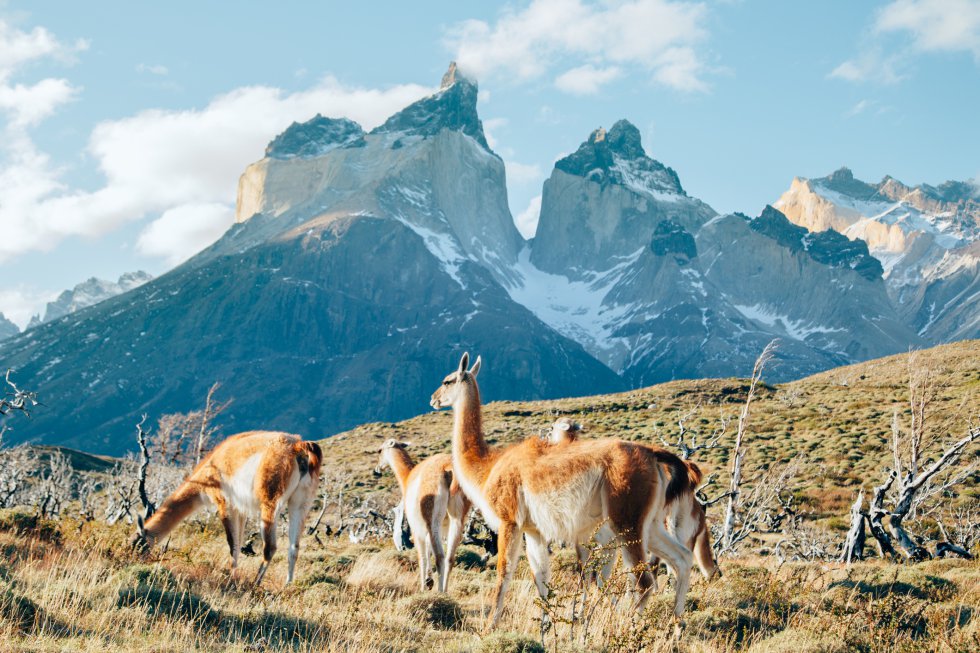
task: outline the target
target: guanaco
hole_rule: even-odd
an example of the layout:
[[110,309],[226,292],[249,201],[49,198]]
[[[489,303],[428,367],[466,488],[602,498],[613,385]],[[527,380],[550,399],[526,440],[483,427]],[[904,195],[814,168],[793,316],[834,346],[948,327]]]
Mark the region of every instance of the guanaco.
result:
[[627,567],[633,570],[638,592],[633,608],[640,610],[648,599],[653,582],[651,574],[640,566],[650,549],[666,560],[678,580],[674,608],[676,623],[675,633],[679,631],[690,578],[691,552],[664,529],[665,507],[689,485],[686,465],[672,453],[616,439],[577,441],[558,448],[535,436],[508,448],[490,448],[483,433],[480,394],[476,379],[481,365],[481,357],[469,369],[469,355],[464,353],[456,370],[447,376],[433,394],[430,405],[435,409],[451,406],[455,417],[452,441],[453,471],[466,496],[479,508],[489,526],[498,532],[498,576],[495,592],[492,625],[498,625],[506,591],[517,565],[524,534],[528,559],[540,597],[546,599],[549,593],[550,565],[549,541],[580,542],[599,525],[607,521],[618,540]]
[[[703,506],[696,498],[695,491],[702,481],[702,473],[695,463],[685,460],[688,467],[689,487],[668,505],[666,520],[667,530],[692,551],[695,562],[706,580],[721,574],[711,550],[710,535]],[[581,435],[582,426],[563,416],[555,421],[547,436],[549,443],[557,445],[573,442]],[[576,543],[577,552],[581,563],[585,565],[590,552],[580,543]],[[599,544],[606,544],[611,539],[608,532],[600,530],[594,537]],[[660,560],[654,553],[649,560],[655,582]],[[608,578],[612,566],[607,562],[601,570],[600,577],[595,580],[600,583]],[[614,556],[606,559],[614,562]]]
[[317,490],[322,460],[322,449],[314,442],[304,441],[298,436],[281,432],[251,431],[230,436],[220,443],[199,463],[176,491],[167,498],[144,525],[141,520],[131,543],[141,548],[151,546],[169,533],[182,521],[203,505],[206,498],[213,504],[224,527],[232,559],[232,570],[237,567],[246,518],[253,516],[260,519],[263,542],[263,559],[255,579],[256,584],[261,583],[276,550],[276,521],[281,510],[289,509],[289,539],[287,584],[293,580],[301,533]]
[[[385,464],[393,470],[402,493],[405,513],[417,549],[421,590],[425,592],[431,585],[431,556],[435,557],[439,592],[447,591],[449,574],[454,564],[456,551],[462,539],[465,522],[471,504],[457,485],[452,483],[452,457],[448,454],[436,454],[416,464],[405,450],[409,443],[389,439],[383,444],[375,473],[379,476]],[[449,522],[447,542],[444,550],[441,539],[442,527],[448,514]]]

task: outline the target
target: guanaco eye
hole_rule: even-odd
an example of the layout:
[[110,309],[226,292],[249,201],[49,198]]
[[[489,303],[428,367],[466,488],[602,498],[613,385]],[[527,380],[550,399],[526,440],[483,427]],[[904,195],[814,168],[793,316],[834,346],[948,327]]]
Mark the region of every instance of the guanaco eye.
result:
[[444,386],[448,386],[452,384],[452,381],[448,380],[445,380],[443,383]]

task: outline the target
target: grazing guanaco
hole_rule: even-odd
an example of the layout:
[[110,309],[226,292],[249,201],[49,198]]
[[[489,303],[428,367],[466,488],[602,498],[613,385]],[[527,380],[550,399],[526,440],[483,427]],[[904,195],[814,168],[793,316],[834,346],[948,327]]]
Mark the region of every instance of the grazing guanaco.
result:
[[[456,551],[462,539],[464,527],[470,504],[458,486],[452,483],[452,457],[448,454],[436,454],[416,464],[405,450],[409,444],[390,439],[383,444],[375,473],[379,476],[384,465],[391,467],[396,477],[403,496],[403,504],[418,554],[421,591],[429,589],[431,580],[431,555],[435,556],[439,592],[447,591],[448,577],[455,560]],[[441,540],[442,526],[448,514],[449,522],[447,542],[444,550]]]
[[299,436],[280,432],[252,431],[231,436],[220,443],[199,463],[176,491],[167,498],[145,524],[139,522],[139,530],[132,540],[134,546],[147,547],[164,537],[182,521],[203,505],[206,498],[214,505],[224,527],[232,559],[232,569],[237,567],[246,517],[259,517],[264,545],[263,558],[255,580],[256,584],[261,582],[276,550],[276,522],[280,512],[287,508],[289,516],[289,540],[287,584],[292,581],[303,527],[317,490],[323,453],[317,443],[300,440]]
[[[710,534],[703,505],[696,498],[695,491],[702,481],[702,472],[692,461],[684,461],[689,470],[689,487],[668,505],[666,520],[667,530],[692,551],[695,562],[705,579],[709,580],[716,574],[721,574],[712,553],[710,541]],[[547,437],[549,443],[559,445],[575,441],[581,433],[581,426],[567,418],[562,417],[555,421]],[[589,551],[578,542],[576,546],[580,562],[584,565],[588,559]],[[600,583],[608,578],[612,566],[608,561],[601,571],[600,577],[595,580]],[[649,558],[655,581],[660,561],[655,554]],[[601,531],[595,534],[595,539],[601,544],[608,543],[609,535]]]
[[479,356],[471,369],[468,354],[464,354],[457,369],[446,377],[430,399],[433,409],[452,407],[454,415],[452,450],[454,472],[467,497],[479,508],[489,526],[498,532],[498,570],[492,625],[498,625],[506,591],[518,563],[523,533],[527,543],[527,556],[540,597],[548,598],[550,571],[549,541],[580,542],[606,521],[617,538],[626,566],[633,571],[638,591],[634,607],[641,610],[649,596],[653,576],[640,564],[646,561],[646,551],[651,550],[666,560],[678,579],[674,610],[678,631],[690,578],[691,552],[664,529],[665,506],[688,486],[687,468],[679,458],[670,453],[615,439],[577,441],[558,448],[535,436],[509,448],[491,448],[483,434],[480,395],[476,379],[482,362]]

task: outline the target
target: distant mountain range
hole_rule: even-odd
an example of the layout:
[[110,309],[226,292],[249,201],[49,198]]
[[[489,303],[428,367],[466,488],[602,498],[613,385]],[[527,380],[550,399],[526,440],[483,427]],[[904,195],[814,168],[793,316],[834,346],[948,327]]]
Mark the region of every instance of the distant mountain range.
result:
[[[41,324],[54,320],[82,309],[99,303],[109,298],[129,291],[151,280],[153,276],[143,271],[122,274],[118,281],[114,282],[93,277],[76,285],[72,289],[63,291],[53,302],[47,302],[43,317],[39,314],[34,315],[25,329],[31,329]],[[0,312],[0,340],[19,334],[21,329]]]
[[[488,146],[477,110],[477,85],[450,67],[438,92],[409,106],[369,133],[350,120],[319,116],[287,128],[240,178],[236,222],[215,244],[164,276],[0,343],[0,363],[16,368],[20,384],[38,390],[47,406],[6,436],[114,454],[131,447],[133,425],[140,413],[158,414],[195,409],[214,380],[236,401],[226,414],[226,429],[279,428],[317,439],[367,421],[400,419],[425,411],[432,386],[466,349],[481,353],[492,370],[482,388],[487,400],[550,398],[612,392],[675,378],[745,375],[765,343],[776,336],[783,341],[771,377],[783,380],[945,339],[977,337],[976,308],[949,302],[970,266],[948,262],[946,274],[922,266],[920,284],[895,285],[896,262],[876,255],[881,247],[830,216],[825,225],[807,224],[791,206],[824,202],[820,181],[797,180],[782,200],[757,216],[723,215],[685,192],[677,173],[646,154],[637,129],[625,119],[589,135],[576,152],[558,161],[544,185],[538,234],[528,242],[518,234],[508,208],[503,161]],[[964,213],[963,227],[951,230],[937,217],[933,240],[959,257],[976,244],[976,213]],[[939,217],[948,203],[975,207],[975,186],[947,184],[917,210]]]

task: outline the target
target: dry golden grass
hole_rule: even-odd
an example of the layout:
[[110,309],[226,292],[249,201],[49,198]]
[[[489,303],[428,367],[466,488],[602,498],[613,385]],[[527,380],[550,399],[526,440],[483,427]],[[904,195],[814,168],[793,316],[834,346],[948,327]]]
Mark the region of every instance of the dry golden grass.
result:
[[[322,547],[309,537],[299,562],[297,584],[286,588],[281,554],[261,589],[250,584],[258,563],[253,557],[232,575],[222,536],[215,526],[181,525],[167,548],[143,559],[127,549],[127,527],[65,521],[57,525],[61,542],[0,532],[0,651],[342,651],[357,652],[466,651],[496,653],[538,650],[540,605],[523,561],[513,585],[502,626],[496,634],[483,631],[496,571],[456,568],[447,597],[418,592],[413,552],[397,553],[386,543],[354,545],[331,539]],[[933,561],[910,567],[867,562],[848,569],[836,564],[776,564],[766,558],[725,561],[725,577],[710,584],[698,581],[689,596],[686,628],[678,649],[671,642],[670,596],[657,595],[644,615],[633,618],[625,608],[626,598],[613,605],[623,586],[618,574],[605,594],[593,589],[587,603],[589,626],[567,620],[573,605],[582,614],[573,554],[562,549],[555,554],[553,594],[548,607],[558,625],[544,637],[548,651],[753,651],[976,651],[980,645],[980,564],[976,561]]]

